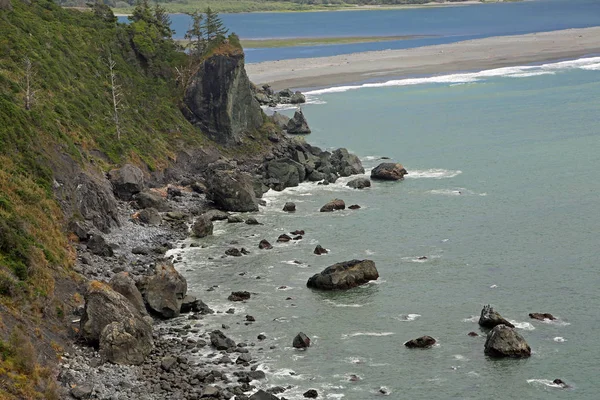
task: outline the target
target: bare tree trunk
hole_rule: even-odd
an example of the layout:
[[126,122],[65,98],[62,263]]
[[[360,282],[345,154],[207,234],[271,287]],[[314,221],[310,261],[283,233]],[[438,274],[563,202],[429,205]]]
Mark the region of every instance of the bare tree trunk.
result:
[[35,92],[32,88],[33,80],[35,73],[32,62],[27,55],[23,61],[24,65],[25,79],[24,85],[25,93],[25,109],[30,110],[33,104]]
[[121,132],[120,127],[119,116],[119,112],[122,94],[120,86],[116,84],[116,73],[115,69],[116,63],[113,59],[111,53],[109,52],[107,63],[109,68],[111,84],[111,88],[113,108],[113,120],[115,124],[117,136],[118,140],[120,140]]

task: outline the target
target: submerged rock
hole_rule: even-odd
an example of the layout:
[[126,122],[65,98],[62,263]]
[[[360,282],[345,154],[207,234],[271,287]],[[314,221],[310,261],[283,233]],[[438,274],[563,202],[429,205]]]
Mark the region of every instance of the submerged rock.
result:
[[343,200],[339,199],[334,199],[323,206],[321,207],[320,212],[331,212],[337,210],[344,210],[345,208],[345,204]]
[[347,183],[347,186],[356,189],[361,189],[369,187],[371,187],[371,181],[367,178],[357,178],[352,180]]
[[228,300],[233,301],[242,301],[250,299],[251,295],[249,292],[245,291],[238,291],[236,292],[232,292],[230,296],[229,295]]
[[407,173],[406,169],[402,165],[398,163],[381,163],[371,171],[371,179],[386,180],[401,180]]
[[288,235],[286,234],[283,234],[278,237],[277,242],[288,242],[293,239]]
[[556,319],[552,314],[548,313],[530,313],[529,316],[530,318],[542,321],[547,319],[548,320],[556,320]]
[[432,346],[436,343],[436,341],[433,337],[429,336],[424,336],[405,342],[404,345],[409,348],[428,348]]
[[504,325],[497,325],[488,333],[484,348],[485,355],[498,358],[505,357],[522,358],[531,356],[531,349],[524,339],[514,328]]
[[310,338],[302,332],[300,332],[294,337],[293,342],[293,347],[296,348],[306,348],[310,346],[311,342]]
[[378,279],[379,275],[374,262],[371,260],[353,260],[335,264],[327,268],[320,273],[313,276],[307,282],[307,287],[325,290],[344,290],[359,286],[372,280]]
[[199,216],[194,222],[192,226],[192,232],[195,237],[202,238],[213,234],[214,225],[212,221],[208,215],[204,214]]
[[479,325],[485,328],[491,329],[500,324],[505,325],[514,329],[514,325],[505,319],[489,305],[485,305],[482,310],[479,321]]

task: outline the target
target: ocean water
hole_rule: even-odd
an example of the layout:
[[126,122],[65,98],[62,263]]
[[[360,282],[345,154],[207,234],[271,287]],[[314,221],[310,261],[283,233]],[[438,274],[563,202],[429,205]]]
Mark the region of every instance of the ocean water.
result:
[[[268,205],[253,214],[264,226],[216,222],[214,236],[196,241],[205,247],[185,248],[177,267],[188,279],[189,289],[218,311],[236,308],[236,314],[216,314],[203,320],[208,326],[231,325],[226,333],[236,340],[249,340],[264,332],[268,339],[256,342],[254,353],[269,379],[258,386],[292,386],[283,396],[299,400],[307,389],[318,389],[319,398],[357,400],[379,398],[382,386],[392,399],[472,399],[493,398],[544,399],[598,399],[599,320],[598,257],[600,139],[600,57],[574,61],[425,79],[387,82],[371,87],[358,85],[308,92],[309,104],[302,107],[313,131],[307,140],[324,148],[346,147],[360,156],[368,172],[385,156],[403,164],[410,174],[401,182],[373,182],[373,187],[361,191],[346,188],[347,177],[328,187],[309,183],[265,195]],[[468,331],[483,333],[475,322],[484,304],[489,304],[514,323],[532,348],[532,357],[525,360],[492,360],[483,355],[485,337],[468,337]],[[307,278],[334,263],[352,259],[374,259],[380,274],[380,280],[345,292],[319,292],[306,288]],[[402,343],[427,334],[439,340],[435,348],[410,351]],[[321,214],[319,208],[334,197],[361,208]],[[300,330],[313,339],[313,345],[305,352],[291,348],[292,339]],[[274,243],[279,234],[303,228],[304,239],[284,244]],[[225,300],[233,290],[248,290],[254,294],[245,304]],[[246,247],[252,254],[237,258],[220,258],[228,247]],[[529,312],[552,312],[559,320],[551,322],[530,320]],[[297,213],[290,214],[280,211],[287,200],[297,203]],[[550,383],[558,377],[573,387],[561,390]],[[319,257],[311,252],[318,243],[331,251]],[[258,250],[260,239],[270,240],[275,249]],[[256,317],[254,324],[244,325],[246,314]],[[354,373],[360,381],[349,381]]]
[[[256,62],[283,59],[327,56],[377,50],[410,48],[422,46],[448,43],[484,37],[521,34],[572,28],[580,28],[600,25],[600,0],[532,0],[526,1],[455,7],[406,9],[402,10],[316,12],[304,13],[263,13],[225,14],[221,16],[226,26],[243,38],[329,37],[334,36],[382,36],[427,35],[428,37],[406,40],[372,43],[318,46],[309,46],[269,49],[247,49],[246,62]],[[190,17],[183,14],[171,15],[175,37],[182,38],[190,23]],[[121,22],[127,21],[126,17],[120,17]]]

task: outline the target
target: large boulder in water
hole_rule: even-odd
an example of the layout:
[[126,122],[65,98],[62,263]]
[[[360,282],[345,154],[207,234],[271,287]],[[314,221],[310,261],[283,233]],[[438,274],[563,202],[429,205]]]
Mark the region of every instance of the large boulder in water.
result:
[[300,332],[294,337],[293,342],[293,347],[296,348],[306,348],[310,346],[311,342],[310,338],[302,332]]
[[524,339],[515,329],[505,325],[497,325],[488,333],[484,348],[485,354],[491,357],[509,357],[520,358],[529,357],[531,354],[531,349]]
[[212,55],[202,60],[196,69],[196,73],[192,76],[184,94],[184,100],[183,113],[189,121],[196,125],[218,143],[228,145],[240,143],[245,135],[254,131],[263,125],[263,113],[258,102],[254,97],[251,86],[244,67],[244,54],[241,48],[233,50],[231,44],[223,44],[221,49],[215,49]]
[[356,189],[361,189],[369,187],[371,187],[371,181],[367,178],[362,177],[360,178],[356,178],[348,182],[347,185],[348,187]]
[[372,280],[378,279],[379,275],[374,262],[371,260],[353,260],[339,263],[328,267],[320,273],[313,276],[307,281],[307,286],[311,288],[326,290],[344,290],[359,286]]
[[150,310],[163,318],[173,318],[179,316],[182,304],[187,292],[187,283],[184,277],[176,271],[172,264],[168,263],[164,263],[156,266],[154,274],[146,277],[137,284],[146,303]]
[[500,324],[505,325],[514,329],[514,325],[504,318],[489,305],[483,307],[481,312],[479,322],[478,322],[481,327],[491,329]]
[[273,189],[279,191],[283,190],[288,187],[298,186],[300,182],[304,181],[306,175],[305,168],[302,164],[287,158],[270,161],[266,163],[265,167],[268,179]]
[[323,206],[321,207],[320,212],[331,212],[337,210],[344,210],[345,208],[345,203],[343,200],[339,199],[335,199],[330,201]]
[[198,217],[194,222],[192,226],[192,232],[195,237],[202,238],[213,234],[214,225],[211,219],[210,215],[203,214]]
[[[85,305],[83,314],[80,321],[80,331],[82,338],[91,345],[99,347],[100,351],[109,361],[124,364],[141,364],[153,348],[152,327],[126,297],[115,291],[107,284],[93,280],[89,285],[85,297]],[[127,342],[126,346],[120,345]],[[111,328],[106,329],[111,324]]]
[[121,199],[127,201],[131,200],[132,196],[142,191],[144,187],[144,179],[143,172],[137,167],[131,164],[125,164],[122,168],[111,170],[108,175],[116,196]]
[[311,132],[306,119],[303,114],[302,110],[298,110],[290,120],[286,127],[287,133],[292,134],[310,134]]
[[355,155],[350,153],[344,148],[340,148],[331,153],[330,161],[333,167],[337,172],[340,176],[345,177],[358,174],[363,174],[365,171],[359,158]]
[[406,169],[402,165],[398,163],[381,163],[371,171],[371,179],[386,180],[401,180],[407,173]]
[[219,209],[227,211],[240,212],[259,211],[258,202],[255,194],[253,178],[249,174],[233,170],[215,170],[210,173],[207,182],[208,193],[207,197],[214,202]]
[[436,341],[433,337],[429,336],[423,336],[406,342],[405,341],[404,345],[409,348],[429,348],[434,345]]

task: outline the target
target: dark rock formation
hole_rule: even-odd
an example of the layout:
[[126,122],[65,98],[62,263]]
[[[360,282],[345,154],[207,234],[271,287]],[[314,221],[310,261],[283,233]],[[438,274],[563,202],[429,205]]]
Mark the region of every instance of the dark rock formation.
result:
[[195,296],[186,295],[182,303],[180,312],[183,313],[196,312],[202,315],[212,314],[215,312],[210,307],[201,300],[196,298]]
[[126,297],[115,291],[108,285],[97,281],[92,281],[89,285],[85,297],[85,307],[80,322],[80,331],[83,339],[93,346],[99,347],[101,354],[109,361],[124,364],[141,364],[153,348],[152,328]]
[[248,217],[245,222],[248,225],[262,225],[261,223],[256,220],[256,218],[252,217]]
[[263,125],[263,114],[259,104],[254,97],[244,66],[244,55],[242,49],[224,54],[218,51],[213,55],[202,61],[196,73],[191,79],[184,96],[184,114],[190,122],[198,126],[214,140],[219,143],[228,145],[240,143],[245,136]]
[[242,256],[242,254],[240,250],[236,248],[230,248],[224,252],[226,253],[224,254],[231,256],[238,257]]
[[109,172],[108,176],[116,196],[121,199],[127,201],[131,200],[134,195],[142,191],[144,187],[144,179],[143,172],[137,167],[131,164],[126,164],[119,169],[114,169]]
[[187,291],[187,283],[184,277],[179,274],[175,269],[172,264],[164,263],[156,266],[155,271],[153,275],[144,277],[137,285],[140,290],[148,308],[153,312],[163,318],[173,318],[179,316],[182,303]]
[[144,191],[135,195],[134,198],[139,209],[143,209],[150,208],[154,208],[159,211],[168,211],[169,207],[165,199],[160,195],[152,191]]
[[477,333],[472,331],[468,333],[468,336],[475,337],[481,336]]
[[344,148],[339,148],[332,153],[330,158],[332,166],[337,172],[340,176],[345,177],[357,174],[361,174],[365,172],[365,171],[359,158],[355,155],[350,153]]
[[311,342],[310,338],[302,332],[300,332],[294,337],[293,342],[293,347],[296,348],[306,348],[310,346]]
[[212,332],[211,331],[210,336],[211,344],[218,350],[225,350],[236,347],[236,342],[224,335],[222,331],[216,330]]
[[87,249],[92,253],[100,256],[107,257],[113,256],[114,253],[112,248],[107,244],[103,236],[99,235],[92,235],[87,243]]
[[325,290],[344,290],[359,286],[369,281],[378,279],[379,275],[374,262],[371,260],[353,260],[335,264],[327,268],[320,273],[313,276],[307,282],[307,287]]
[[367,178],[357,178],[352,180],[347,183],[347,186],[356,189],[361,189],[369,187],[371,187],[371,181]]
[[274,247],[266,240],[264,239],[260,241],[259,246],[258,244],[259,249],[271,249]]
[[552,314],[548,313],[530,313],[529,316],[530,318],[542,321],[546,319],[549,320],[556,320],[556,319]]
[[266,173],[271,187],[275,190],[280,191],[288,187],[292,187],[296,186],[305,179],[306,175],[305,171],[305,167],[301,164],[289,158],[284,158],[271,161],[266,164]]
[[356,210],[362,208],[359,205],[355,204],[353,205],[351,205],[347,208],[351,210]]
[[230,296],[228,296],[228,300],[233,301],[242,301],[249,300],[251,296],[250,292],[244,291],[235,291],[237,292],[232,292]]
[[485,305],[482,310],[479,321],[479,325],[485,328],[490,329],[501,324],[513,328],[515,326],[505,319],[498,313],[489,305]]
[[562,380],[558,378],[553,380],[553,384],[560,386],[563,388],[567,388],[571,387]]
[[135,284],[135,282],[128,272],[119,272],[113,276],[109,282],[109,286],[115,291],[126,297],[134,308],[143,315],[147,315],[146,308],[141,294]]
[[278,237],[277,242],[288,242],[293,239],[288,235],[286,234],[283,234]]
[[160,225],[162,221],[162,218],[157,209],[150,207],[152,208],[147,208],[139,212],[139,220],[144,223],[150,225]]
[[270,393],[267,392],[261,389],[254,393],[251,397],[250,395],[249,400],[279,400],[279,398]]
[[227,220],[229,215],[227,212],[220,211],[220,210],[213,209],[208,211],[201,215],[205,216],[212,221]]
[[237,215],[230,215],[229,217],[228,215],[227,222],[230,223],[240,223],[244,222],[243,218],[241,216]]
[[313,399],[318,397],[318,393],[317,390],[313,389],[309,389],[309,390],[304,393],[303,392],[303,397],[308,398],[313,398]]
[[283,211],[290,212],[294,212],[296,211],[296,207],[295,203],[291,202],[286,202],[283,208]]
[[213,234],[214,225],[212,221],[208,215],[204,214],[198,217],[194,222],[192,226],[192,231],[194,236],[200,238],[208,236]]
[[408,174],[405,168],[401,164],[397,163],[381,163],[371,171],[371,179],[384,180],[399,180],[403,179],[404,175]]
[[282,129],[286,129],[288,124],[290,120],[290,118],[284,115],[277,112],[274,112],[274,113],[271,117],[274,123]]
[[320,245],[317,245],[314,250],[314,254],[318,255],[327,254],[328,252],[328,250],[324,248]]
[[258,204],[255,193],[252,178],[249,174],[233,170],[216,170],[209,174],[207,181],[208,192],[207,197],[214,202],[217,207],[226,211],[243,212],[254,211],[258,211]]
[[337,210],[344,210],[345,208],[345,204],[343,200],[339,199],[334,199],[323,206],[321,207],[320,212],[331,212]]
[[436,343],[436,341],[433,337],[429,336],[423,336],[416,339],[413,339],[404,343],[405,346],[409,348],[428,348],[432,346]]
[[531,356],[531,349],[522,336],[513,328],[503,325],[497,325],[488,333],[484,348],[485,355],[498,358],[503,357],[523,358]]
[[311,132],[306,119],[302,112],[302,110],[298,110],[290,120],[287,125],[286,128],[287,133],[292,134],[310,134]]

